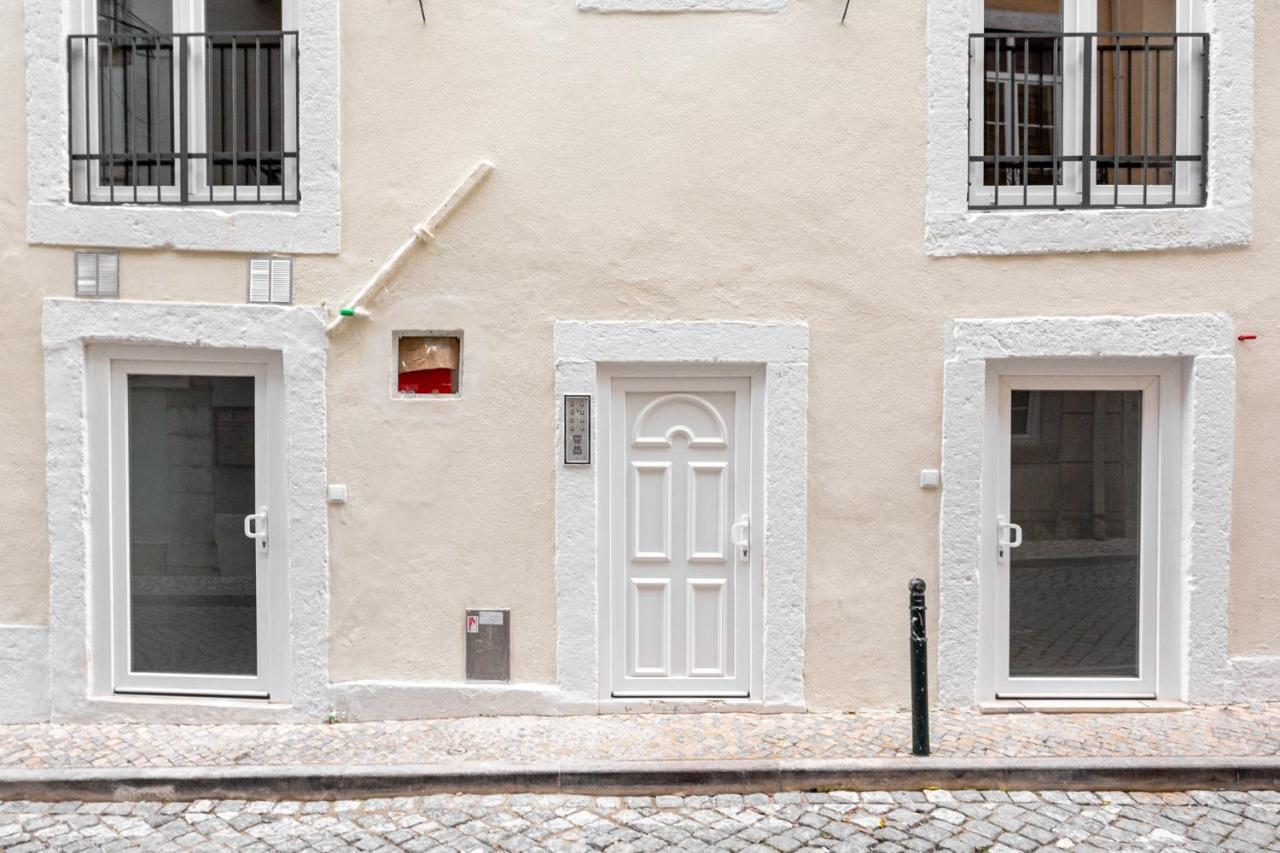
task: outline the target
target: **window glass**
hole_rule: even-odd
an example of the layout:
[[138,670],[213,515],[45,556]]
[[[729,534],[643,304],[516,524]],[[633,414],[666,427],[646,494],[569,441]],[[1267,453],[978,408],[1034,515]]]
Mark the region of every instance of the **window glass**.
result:
[[209,174],[213,185],[281,186],[285,159],[277,153],[283,149],[284,117],[283,107],[282,38],[267,34],[282,30],[282,0],[206,0],[205,27],[211,35],[208,45],[210,56],[208,104],[210,157]]
[[984,11],[985,32],[1062,32],[1062,0],[986,0]]
[[235,32],[274,31],[282,29],[282,0],[206,0],[205,11],[206,29],[211,32]]
[[173,13],[172,0],[98,0],[98,31],[101,35],[123,33],[171,33],[173,29]]
[[1176,13],[1173,0],[1097,0],[1097,19],[1099,32],[1173,32],[1176,28]]
[[1142,428],[1142,391],[1037,391],[1041,413],[1041,440],[1033,445],[1012,444],[1010,468],[1010,515],[1024,530],[1023,546],[1012,550],[1009,574],[1009,676],[1014,677],[1138,677]]

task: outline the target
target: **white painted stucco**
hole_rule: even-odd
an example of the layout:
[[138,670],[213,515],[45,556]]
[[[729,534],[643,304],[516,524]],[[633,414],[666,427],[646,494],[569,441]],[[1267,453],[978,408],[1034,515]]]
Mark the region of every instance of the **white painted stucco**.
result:
[[[1232,344],[1238,382],[1231,540],[1229,656],[1240,697],[1279,699],[1279,552],[1280,450],[1272,424],[1280,393],[1280,302],[1274,295],[1280,245],[1280,111],[1257,108],[1253,147],[1255,239],[1247,246],[1215,250],[928,258],[924,240],[930,56],[924,50],[929,0],[854,0],[846,26],[838,26],[842,2],[791,2],[774,14],[606,14],[579,12],[575,0],[519,4],[430,0],[425,25],[413,1],[346,4],[341,24],[342,240],[340,252],[295,257],[294,301],[334,305],[351,296],[480,156],[501,166],[428,245],[415,250],[362,317],[330,337],[325,374],[328,478],[349,488],[348,502],[327,507],[330,588],[327,647],[331,687],[316,708],[362,717],[582,708],[560,690],[559,634],[556,574],[557,424],[555,321],[700,320],[805,323],[809,329],[804,620],[804,705],[818,711],[903,707],[907,702],[906,581],[918,575],[938,590],[940,490],[919,489],[919,470],[939,467],[944,377],[945,327],[955,317],[1226,314],[1258,340]],[[62,139],[29,134],[25,116],[63,109],[56,103],[28,103],[27,73],[62,75],[58,38],[28,51],[23,15],[47,16],[34,0],[0,0],[10,26],[0,37],[0,180],[0,245],[7,307],[0,342],[0,476],[0,625],[46,627],[52,593],[46,517],[64,513],[47,499],[46,463],[50,441],[81,441],[76,429],[48,431],[41,324],[44,299],[72,294],[73,247],[28,244],[29,159]],[[122,248],[121,293],[129,300],[173,304],[179,316],[191,316],[187,303],[244,304],[247,261],[237,253]],[[392,397],[395,332],[450,329],[463,332],[462,394],[447,399],[405,400]],[[512,607],[512,685],[466,685],[462,616],[469,606]],[[1257,50],[1255,93],[1280,88],[1280,52]],[[1280,29],[1280,3],[1255,3],[1259,46]],[[190,718],[229,714],[225,702],[187,703]],[[1079,223],[1066,216],[1053,236],[1070,248]],[[938,647],[937,605],[930,602],[930,639]]]
[[1208,248],[1244,245],[1252,239],[1253,79],[1254,0],[1214,0],[1205,5],[1211,42],[1209,138],[1209,197],[1206,207],[1171,210],[1068,210],[1013,212],[968,210],[969,80],[969,34],[972,29],[970,0],[928,0],[927,47],[928,125],[926,159],[925,247],[930,256],[989,255]]
[[983,454],[986,419],[987,360],[996,359],[1055,358],[1087,360],[1105,358],[1180,358],[1188,362],[1183,398],[1182,501],[1180,522],[1182,611],[1179,644],[1183,665],[1180,695],[1159,697],[1201,703],[1225,702],[1274,690],[1275,659],[1250,658],[1235,669],[1228,654],[1227,629],[1235,417],[1235,368],[1233,326],[1227,315],[1049,317],[955,320],[949,328],[943,395],[943,493],[940,534],[938,664],[938,700],[947,705],[967,705],[992,698],[978,679],[981,631],[979,597],[983,511]]
[[52,718],[66,720],[120,716],[191,719],[206,711],[221,719],[280,719],[286,714],[267,703],[208,700],[111,698],[109,685],[92,684],[88,660],[107,651],[91,648],[89,597],[103,594],[91,583],[88,431],[89,425],[86,389],[86,344],[95,342],[280,351],[284,369],[288,536],[289,699],[291,715],[316,718],[327,708],[329,599],[327,557],[325,377],[327,340],[322,314],[317,308],[45,299],[43,321],[47,446],[47,500],[57,511],[48,514],[50,565],[48,656]]
[[339,144],[339,0],[308,0],[298,4],[299,56],[299,202],[293,205],[246,207],[180,207],[153,205],[81,205],[68,201],[68,116],[66,39],[74,0],[24,0],[25,23],[27,139],[27,237],[31,243],[85,246],[177,249],[238,252],[335,253],[340,247]]
[[[560,321],[555,324],[555,398],[560,402],[565,394],[592,394],[592,430],[597,429],[599,367],[611,364],[694,364],[723,363],[765,366],[764,578],[763,587],[763,691],[749,703],[777,709],[804,707],[804,674],[808,385],[808,326],[798,323],[596,321]],[[584,699],[600,696],[598,560],[596,542],[598,510],[596,466],[561,465],[563,443],[563,407],[557,404],[555,542],[557,680],[569,697]],[[644,707],[643,699],[619,701],[625,707]]]
[[0,698],[0,724],[27,722],[47,719],[50,711],[49,629],[42,625],[0,625]]

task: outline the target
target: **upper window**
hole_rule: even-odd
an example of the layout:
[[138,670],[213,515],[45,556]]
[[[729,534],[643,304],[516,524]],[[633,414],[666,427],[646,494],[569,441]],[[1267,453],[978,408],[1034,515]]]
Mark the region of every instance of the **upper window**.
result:
[[102,204],[138,203],[231,205],[298,202],[298,33],[291,29],[292,5],[284,0],[84,0],[76,28],[68,38],[70,123],[70,201],[77,203]]
[[1188,207],[1206,203],[1209,35],[1191,31],[1191,0],[974,0],[974,19],[970,39],[970,110],[969,207],[974,209],[1092,207]]

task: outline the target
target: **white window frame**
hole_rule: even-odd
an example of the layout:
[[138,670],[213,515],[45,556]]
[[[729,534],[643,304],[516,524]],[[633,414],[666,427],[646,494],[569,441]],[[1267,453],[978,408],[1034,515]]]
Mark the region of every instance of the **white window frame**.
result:
[[[1179,555],[1181,446],[1181,366],[1175,361],[1102,361],[1087,363],[1031,360],[988,363],[988,410],[996,413],[989,421],[984,456],[989,467],[984,479],[995,487],[985,496],[983,564],[986,613],[981,620],[992,688],[996,698],[1096,699],[1101,698],[1155,698],[1159,690],[1159,676],[1163,653],[1176,656],[1166,663],[1173,673],[1176,669]],[[1001,555],[996,519],[1001,517],[1018,522],[1010,513],[1010,392],[1023,389],[1046,390],[1141,390],[1143,401],[1139,566],[1140,573],[1138,674],[1136,678],[1083,678],[1011,677],[1009,673],[1009,548]],[[1166,691],[1174,681],[1166,675]]]
[[[115,692],[198,696],[203,695],[266,699],[286,691],[277,673],[288,672],[289,537],[284,508],[285,493],[282,368],[278,354],[241,350],[110,345],[94,345],[87,351],[89,451],[92,472],[92,561],[101,589],[111,591],[92,600],[95,682]],[[257,503],[279,506],[264,570],[260,565],[257,577],[257,609],[258,675],[251,676],[133,673],[129,664],[129,539],[127,453],[127,377],[129,373],[247,376],[255,377],[255,442],[258,471]]]
[[[282,203],[297,202],[296,196],[285,194],[297,186],[298,158],[284,158],[281,186],[209,184],[206,158],[194,156],[188,160],[188,196],[194,199],[228,206],[253,200]],[[99,80],[99,51],[74,51],[68,60],[72,63],[70,100],[71,124],[81,149],[92,154],[100,153],[100,110],[98,86],[84,83]],[[203,45],[189,39],[186,97],[188,148],[204,149],[208,128],[208,107],[204,85],[207,71]],[[283,150],[297,150],[297,39],[282,39],[281,45]],[[82,161],[72,166],[72,187],[87,186],[91,202],[123,204],[132,201],[134,184],[100,185],[100,161]],[[205,0],[171,0],[175,34],[205,32]],[[158,189],[161,203],[181,203],[179,175],[181,160],[174,165],[175,183],[164,185],[137,185],[139,197],[151,201]],[[99,0],[78,0],[77,34],[97,33]],[[298,0],[282,0],[282,31],[296,31]],[[179,84],[177,79],[172,80],[175,151],[180,144]],[[177,43],[175,39],[174,74],[178,75]],[[83,128],[75,118],[88,116]]]
[[[995,186],[984,183],[985,170],[981,162],[970,165],[970,204],[986,206],[1060,205],[1066,207],[1082,204],[1082,164],[1068,162],[1061,165],[1063,180],[1056,188],[1046,184],[1024,187],[1001,185],[998,200]],[[1190,162],[1174,164],[1174,185],[1150,185],[1145,188],[1141,185],[1117,185],[1098,183],[1095,169],[1089,173],[1091,203],[1099,205],[1170,205],[1176,188],[1178,205],[1200,204],[1202,165]],[[1102,50],[1095,41],[1093,55],[1085,60],[1081,39],[1065,39],[1062,46],[1060,91],[1062,95],[1059,134],[1064,156],[1079,156],[1081,152],[1084,62],[1092,62],[1092,80],[1099,79]],[[1200,151],[1202,139],[1200,122],[1202,57],[1198,57],[1190,42],[1177,44],[1177,72],[1176,151],[1183,154]],[[971,145],[974,151],[983,151],[986,121],[984,89],[991,72],[984,70],[984,52],[974,49],[970,59],[970,81]],[[1063,0],[1062,26],[1065,33],[1092,33],[1097,31],[1097,0]],[[1197,32],[1196,25],[1203,20],[1202,0],[1175,0],[1175,33]],[[972,33],[984,32],[986,0],[971,0],[970,12]],[[1096,154],[1099,103],[1093,99],[1090,118],[1092,154]],[[1023,75],[1009,81],[1014,87],[1034,75]]]
[[130,518],[128,439],[129,432],[128,383],[129,375],[194,375],[254,378],[255,440],[255,507],[283,505],[282,430],[281,367],[270,355],[221,350],[192,351],[163,348],[94,347],[89,354],[92,382],[108,384],[105,402],[98,387],[90,391],[107,409],[91,411],[90,434],[106,443],[109,512],[97,514],[93,524],[109,544],[111,622],[111,683],[115,693],[228,696],[269,699],[272,687],[273,659],[288,648],[287,613],[277,613],[272,601],[287,599],[287,538],[282,516],[278,537],[270,537],[265,558],[258,558],[255,585],[257,660],[255,676],[134,672],[131,665]]
[[970,128],[969,36],[974,30],[974,0],[926,0],[928,21],[926,65],[929,102],[926,159],[925,250],[931,256],[1031,254],[1060,252],[1139,251],[1247,245],[1253,233],[1252,174],[1253,140],[1253,0],[1213,0],[1213,14],[1192,22],[1191,30],[1210,33],[1212,71],[1209,82],[1208,197],[1204,206],[1169,208],[1072,208],[1041,210],[970,210]]
[[27,76],[27,240],[34,244],[167,249],[248,253],[314,254],[338,252],[341,242],[339,131],[341,127],[338,0],[285,0],[297,18],[285,28],[299,32],[297,149],[306,158],[299,168],[297,202],[271,205],[72,204],[69,197],[70,115],[67,56],[67,36],[84,31],[86,0],[24,0],[25,52],[30,58]]

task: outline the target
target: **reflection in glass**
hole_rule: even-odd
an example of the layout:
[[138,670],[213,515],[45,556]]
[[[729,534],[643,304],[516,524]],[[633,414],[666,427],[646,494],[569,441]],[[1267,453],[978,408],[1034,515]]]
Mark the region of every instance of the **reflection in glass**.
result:
[[255,511],[254,378],[131,374],[128,380],[128,414],[131,670],[135,672],[240,675],[255,675],[257,670],[255,543],[243,534],[243,518]]
[[1139,563],[1142,426],[1142,391],[1033,391],[1020,393],[1022,417],[1037,420],[1011,437],[1010,517],[1024,528],[1024,543],[1010,554],[1009,671],[1010,677],[1138,677]]

